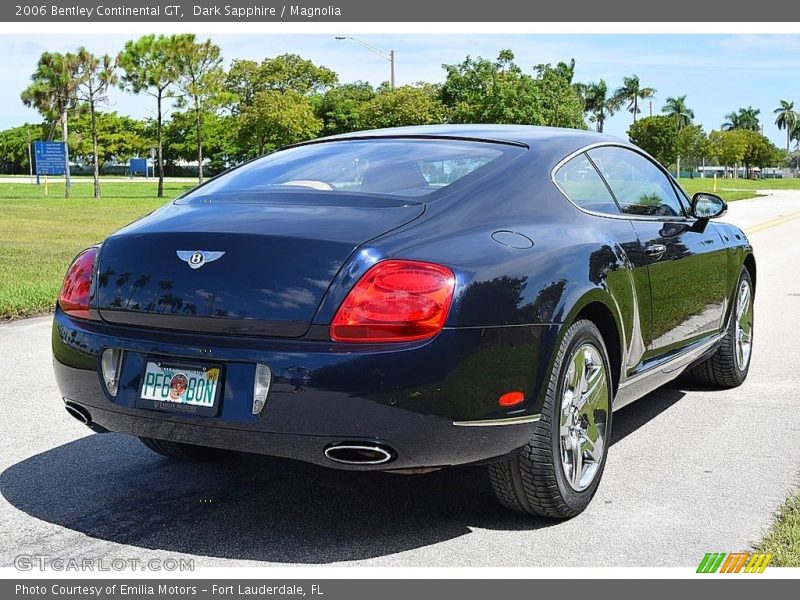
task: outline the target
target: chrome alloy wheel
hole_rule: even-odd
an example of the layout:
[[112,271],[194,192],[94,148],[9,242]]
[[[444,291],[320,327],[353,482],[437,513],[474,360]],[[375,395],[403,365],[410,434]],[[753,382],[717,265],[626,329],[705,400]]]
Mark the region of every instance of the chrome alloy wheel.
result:
[[735,330],[736,340],[736,350],[735,354],[737,367],[741,371],[745,370],[749,363],[752,347],[753,319],[753,306],[751,288],[749,282],[743,279],[740,283],[736,300],[736,326]]
[[610,406],[610,396],[606,373],[601,353],[592,343],[584,343],[575,350],[570,359],[563,386],[560,423],[560,441],[561,459],[564,473],[571,487],[577,491],[583,491],[591,484],[598,472],[603,460],[606,442],[606,428]]

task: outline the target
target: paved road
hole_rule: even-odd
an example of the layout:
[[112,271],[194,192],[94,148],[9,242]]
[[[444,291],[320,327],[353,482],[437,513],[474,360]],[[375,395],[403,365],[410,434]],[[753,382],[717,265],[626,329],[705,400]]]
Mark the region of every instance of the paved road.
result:
[[136,558],[195,555],[197,565],[216,566],[259,564],[353,564],[395,566],[582,566],[629,565],[694,566],[706,551],[742,550],[759,539],[777,507],[797,485],[800,468],[800,385],[797,378],[800,301],[800,192],[776,192],[770,198],[734,203],[727,218],[751,231],[759,262],[755,351],[749,380],[738,390],[719,392],[677,387],[666,388],[615,414],[614,440],[603,482],[589,510],[569,522],[557,523],[504,513],[495,503],[481,469],[472,468],[444,471],[416,477],[338,472],[297,463],[243,456],[222,465],[177,465],[151,454],[135,440],[118,434],[92,435],[65,414],[50,372],[49,319],[32,319],[0,327],[0,404],[4,411],[0,424],[0,565],[8,565],[18,553],[49,553],[64,557],[94,556]]

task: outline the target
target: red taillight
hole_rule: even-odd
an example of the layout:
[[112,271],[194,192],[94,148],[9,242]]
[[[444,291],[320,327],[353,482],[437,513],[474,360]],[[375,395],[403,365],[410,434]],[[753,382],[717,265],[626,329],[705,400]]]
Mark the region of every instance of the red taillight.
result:
[[425,339],[438,333],[444,325],[450,307],[456,279],[451,270],[440,265],[415,261],[387,260],[378,263],[369,269],[350,292],[339,309],[331,325],[330,332],[332,340],[346,342],[399,342]]
[[89,319],[89,303],[92,273],[99,249],[95,246],[85,250],[78,255],[70,266],[64,279],[59,296],[58,303],[62,311],[72,316],[85,319]]

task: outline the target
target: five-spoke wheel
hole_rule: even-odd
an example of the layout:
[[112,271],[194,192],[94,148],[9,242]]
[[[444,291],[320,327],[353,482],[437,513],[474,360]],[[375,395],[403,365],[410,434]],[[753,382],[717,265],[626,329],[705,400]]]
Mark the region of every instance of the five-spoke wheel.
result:
[[561,412],[560,435],[562,467],[571,487],[577,491],[585,490],[593,481],[605,456],[607,414],[610,409],[610,397],[606,374],[600,351],[593,345],[587,342],[576,349],[572,356],[566,373],[561,402]]

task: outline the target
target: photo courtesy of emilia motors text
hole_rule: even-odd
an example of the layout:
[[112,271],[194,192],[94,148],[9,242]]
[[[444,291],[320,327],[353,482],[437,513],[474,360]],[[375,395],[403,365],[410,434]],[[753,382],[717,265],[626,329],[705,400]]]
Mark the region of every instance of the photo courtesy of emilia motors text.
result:
[[757,4],[538,2],[310,0],[296,4],[235,0],[53,0],[0,5],[0,525],[0,597],[24,600],[230,600],[282,598],[377,600],[614,593],[626,597],[724,594],[726,598],[797,595],[792,580],[800,579],[800,390],[796,361],[800,334],[800,8],[775,0]]

